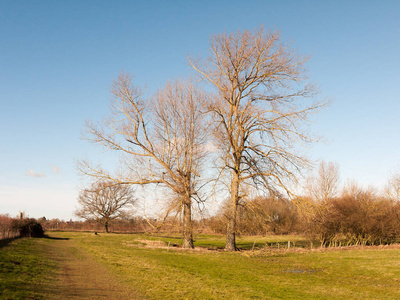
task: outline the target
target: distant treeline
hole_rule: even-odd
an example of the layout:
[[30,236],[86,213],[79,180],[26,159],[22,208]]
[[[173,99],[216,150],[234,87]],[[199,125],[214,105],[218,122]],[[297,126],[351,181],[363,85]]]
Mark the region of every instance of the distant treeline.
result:
[[[400,237],[400,202],[387,196],[380,196],[372,191],[354,187],[352,190],[346,190],[336,197],[316,200],[311,197],[300,197],[290,200],[284,198],[268,197],[258,197],[248,201],[239,206],[237,229],[239,235],[301,234],[307,236],[310,242],[324,246],[365,245],[390,244],[396,242]],[[168,218],[164,220],[148,219],[136,217],[121,219],[115,219],[110,225],[110,232],[139,233],[181,233],[182,227],[180,216],[173,218]],[[37,220],[45,230],[82,231],[103,231],[104,227],[101,223],[93,220],[77,221],[67,221],[56,219],[48,220],[44,217]],[[192,221],[195,234],[226,234],[227,207],[223,206],[217,215]],[[15,232],[17,222],[8,216],[2,215],[0,219],[1,232]]]

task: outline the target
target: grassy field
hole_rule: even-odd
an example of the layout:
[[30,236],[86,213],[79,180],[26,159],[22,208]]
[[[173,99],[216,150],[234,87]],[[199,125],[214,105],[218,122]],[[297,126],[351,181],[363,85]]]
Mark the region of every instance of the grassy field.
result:
[[[64,243],[60,249],[70,248],[69,261],[75,260],[77,264],[85,260],[92,261],[91,267],[87,265],[87,272],[102,273],[91,269],[96,264],[108,272],[121,285],[117,288],[135,291],[135,298],[158,299],[172,298],[177,299],[361,299],[400,299],[400,249],[392,248],[369,248],[332,251],[286,250],[282,249],[289,239],[292,244],[302,244],[302,239],[296,236],[256,238],[252,237],[239,239],[239,248],[251,250],[229,253],[218,250],[224,243],[224,238],[216,236],[198,236],[194,245],[205,247],[203,251],[182,251],[172,246],[181,242],[177,237],[161,237],[138,235],[54,232],[51,239],[19,239],[0,249],[1,268],[8,272],[0,272],[0,285],[3,299],[47,298],[55,288],[63,288],[61,279],[49,280],[51,276],[62,277],[61,264],[54,256],[50,257],[47,248],[55,247],[59,243]],[[282,246],[277,250],[277,242]],[[267,244],[273,247],[263,248]],[[14,267],[16,261],[21,262]],[[33,281],[41,283],[33,285]],[[53,239],[57,237],[65,240]]]
[[48,240],[42,239],[16,239],[9,243],[0,243],[0,295],[1,299],[40,299],[52,293],[50,291],[57,265],[56,263],[43,254],[47,245]]

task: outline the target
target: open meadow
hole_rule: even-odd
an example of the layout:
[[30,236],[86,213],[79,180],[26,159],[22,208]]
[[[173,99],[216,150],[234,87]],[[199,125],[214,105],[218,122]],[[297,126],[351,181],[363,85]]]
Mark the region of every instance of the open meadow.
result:
[[[224,238],[217,236],[199,236],[195,238],[196,250],[183,250],[175,245],[182,242],[179,238],[166,236],[162,237],[134,234],[96,234],[85,232],[50,232],[47,238],[19,238],[3,244],[0,250],[0,290],[2,299],[118,299],[303,299],[400,299],[400,249],[397,245],[385,246],[332,249],[306,249],[292,246],[305,242],[298,236],[243,237],[238,239],[239,252],[225,252],[220,249],[224,244]],[[288,250],[287,242],[290,238],[292,247]]]

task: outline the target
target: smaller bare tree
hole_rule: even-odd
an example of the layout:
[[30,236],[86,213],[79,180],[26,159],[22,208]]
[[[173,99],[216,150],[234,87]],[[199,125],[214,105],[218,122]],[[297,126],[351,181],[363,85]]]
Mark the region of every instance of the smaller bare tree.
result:
[[371,185],[366,187],[364,187],[357,182],[357,181],[353,179],[347,181],[341,193],[340,197],[354,197],[355,199],[370,198],[375,198],[379,195],[375,187]]
[[339,192],[340,177],[339,166],[337,163],[329,162],[322,161],[319,166],[318,172],[317,176],[309,178],[307,185],[307,188],[311,197],[317,201],[325,201],[331,198],[337,197]]
[[183,221],[183,248],[194,248],[192,230],[192,205],[194,201],[200,204],[205,200],[200,190],[204,186],[205,182],[201,175],[204,168],[205,158],[207,153],[206,144],[208,136],[208,125],[206,121],[206,116],[202,111],[202,107],[208,98],[208,94],[195,84],[194,80],[178,80],[168,83],[152,97],[148,98],[142,92],[133,82],[133,76],[122,73],[114,83],[112,91],[114,97],[111,118],[98,126],[92,123],[87,123],[85,136],[88,140],[120,153],[121,159],[121,174],[114,174],[83,161],[77,166],[82,174],[120,184],[157,187],[162,189],[169,200],[165,220],[170,212],[176,211],[181,212]]
[[132,189],[130,186],[117,184],[109,181],[99,181],[101,182],[96,182],[89,188],[82,190],[79,196],[78,201],[81,207],[75,213],[76,216],[85,219],[94,219],[103,225],[107,234],[109,231],[109,225],[111,220],[122,217],[126,214],[126,209],[133,206],[135,202]]
[[400,171],[394,173],[389,179],[387,184],[385,188],[385,194],[391,199],[395,200],[400,201]]

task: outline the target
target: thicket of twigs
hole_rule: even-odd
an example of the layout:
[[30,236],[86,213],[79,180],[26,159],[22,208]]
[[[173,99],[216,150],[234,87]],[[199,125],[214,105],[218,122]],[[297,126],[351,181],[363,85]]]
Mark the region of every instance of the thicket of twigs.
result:
[[[246,235],[287,234],[292,233],[305,235],[309,238],[310,242],[314,241],[323,246],[368,245],[390,244],[400,238],[400,203],[388,197],[383,197],[367,191],[359,191],[353,194],[344,194],[338,197],[330,198],[321,201],[317,201],[309,197],[300,197],[290,201],[286,199],[270,198],[257,198],[241,206],[238,212],[238,233]],[[220,214],[207,220],[206,225],[213,231],[217,233],[225,233],[225,222],[226,216],[223,208]]]
[[13,218],[12,218],[8,215],[0,215],[0,239],[4,239],[13,238],[19,235],[19,233],[17,230],[13,229],[12,224]]
[[367,192],[363,192],[355,195],[344,195],[340,197],[330,199],[317,203],[310,203],[303,199],[298,201],[304,208],[299,210],[299,218],[300,232],[307,234],[311,240],[317,240],[323,245],[329,246],[352,245],[368,245],[389,244],[394,242],[400,237],[400,203],[391,199],[377,196]]

